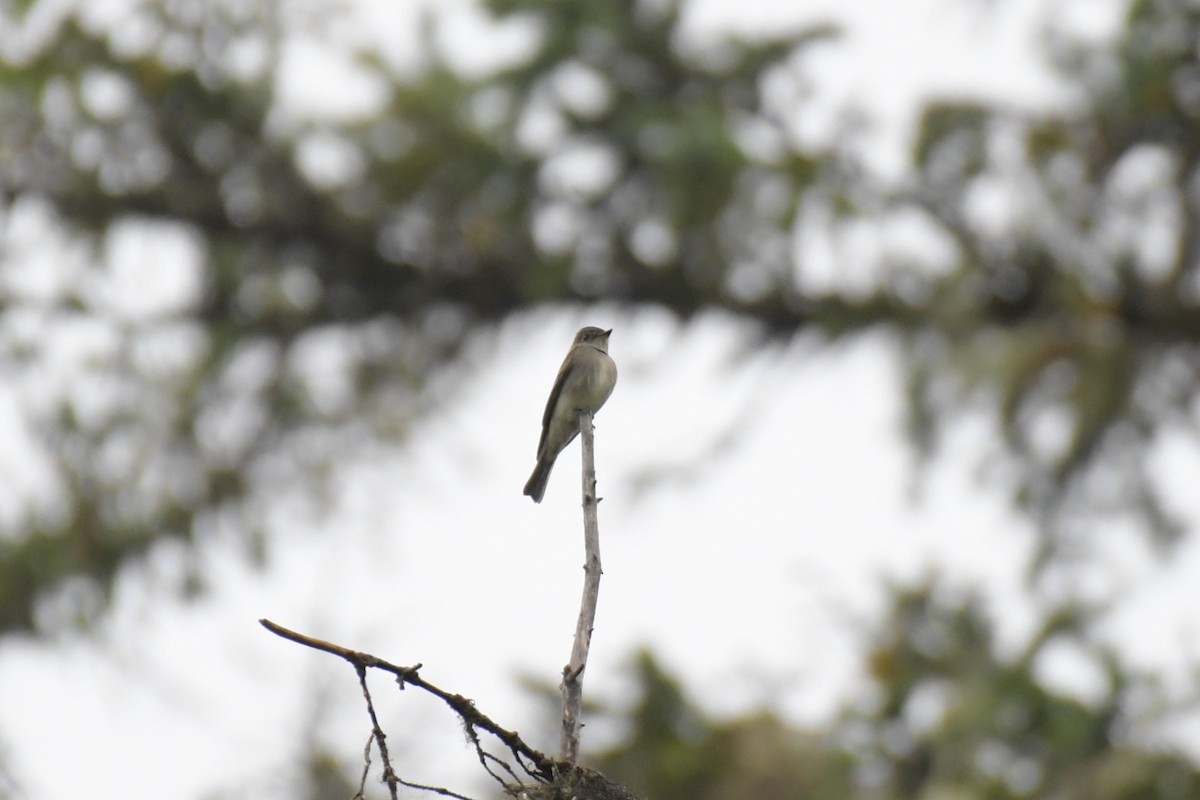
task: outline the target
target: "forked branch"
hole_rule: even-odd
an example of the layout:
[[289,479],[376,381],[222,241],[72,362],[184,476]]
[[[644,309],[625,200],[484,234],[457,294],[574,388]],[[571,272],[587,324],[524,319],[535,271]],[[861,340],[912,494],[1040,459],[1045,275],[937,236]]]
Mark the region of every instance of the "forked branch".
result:
[[[260,619],[260,624],[276,635],[302,645],[338,656],[351,663],[355,669],[362,687],[372,725],[372,732],[383,762],[384,778],[394,798],[396,794],[395,786],[400,785],[432,791],[445,796],[462,797],[446,790],[410,783],[398,777],[390,761],[386,745],[386,736],[379,725],[366,681],[366,670],[377,669],[392,674],[401,689],[411,686],[421,689],[441,699],[461,720],[486,770],[508,789],[521,783],[514,769],[485,750],[477,732],[483,731],[501,742],[512,755],[518,769],[535,782],[552,783],[561,766],[553,759],[528,745],[515,731],[507,730],[478,710],[470,699],[444,690],[423,679],[419,673],[422,665],[406,666],[396,665],[368,653],[353,650],[340,645],[293,631],[266,619]],[[502,778],[490,768],[498,762],[509,778]]]

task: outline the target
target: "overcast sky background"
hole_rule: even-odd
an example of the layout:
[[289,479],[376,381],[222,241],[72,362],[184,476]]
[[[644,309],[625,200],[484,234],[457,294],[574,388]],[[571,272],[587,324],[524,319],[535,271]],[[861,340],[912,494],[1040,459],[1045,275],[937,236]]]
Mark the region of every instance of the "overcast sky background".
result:
[[[171,573],[177,555],[164,549],[151,570],[122,584],[114,611],[95,638],[41,643],[9,640],[0,645],[0,739],[19,797],[55,800],[78,797],[192,798],[249,781],[255,797],[286,797],[296,730],[318,718],[321,738],[354,759],[369,731],[351,667],[270,636],[255,623],[260,616],[403,664],[422,662],[425,679],[475,699],[482,711],[549,748],[518,675],[555,682],[569,653],[583,575],[576,444],[563,455],[540,507],[520,494],[534,457],[544,399],[575,329],[586,323],[615,328],[610,349],[621,370],[617,390],[596,420],[604,580],[585,691],[591,697],[627,702],[621,671],[635,647],[647,644],[709,709],[729,715],[769,704],[800,724],[823,722],[862,687],[857,668],[864,629],[883,611],[882,577],[914,580],[935,570],[986,594],[999,616],[1001,642],[1017,647],[1037,617],[1022,578],[1033,541],[1029,525],[1009,509],[1003,486],[980,482],[979,460],[993,433],[981,419],[964,418],[921,482],[902,436],[902,385],[892,344],[879,335],[829,349],[807,339],[768,354],[744,350],[743,332],[729,319],[711,315],[683,328],[664,315],[595,308],[523,314],[467,351],[473,375],[403,444],[350,455],[332,487],[333,512],[314,521],[305,497],[284,495],[272,513],[276,544],[266,573],[247,567],[230,536],[207,543],[201,555],[215,590],[199,603],[183,604],[162,596],[150,575]],[[1049,13],[1095,38],[1110,32],[1121,3],[951,0],[781,2],[704,0],[693,4],[686,26],[698,42],[727,26],[758,34],[805,15],[845,22],[847,38],[814,58],[812,78],[826,114],[805,122],[817,136],[849,105],[864,107],[877,125],[868,154],[880,172],[897,174],[918,100],[936,94],[980,94],[1031,107],[1063,99],[1039,61],[1038,36]],[[1200,573],[1200,549],[1192,537],[1167,566],[1153,558],[1138,536],[1115,525],[1103,535],[1102,555],[1053,590],[1099,596],[1118,589],[1124,601],[1105,621],[1106,635],[1137,663],[1165,672],[1181,688],[1198,653],[1193,588]],[[403,777],[471,790],[459,777],[475,770],[456,723],[436,705],[379,677],[372,684]],[[348,114],[372,95],[330,49],[310,39],[289,50],[293,72],[282,88],[294,114]],[[400,64],[416,43],[414,4],[358,1],[357,12],[324,29],[333,43],[385,42]],[[1194,521],[1200,519],[1193,479],[1200,471],[1195,445],[1182,437],[1165,443],[1152,464]],[[1101,674],[1085,654],[1062,648],[1038,664],[1044,681],[1085,698],[1100,690]],[[482,24],[465,1],[446,5],[453,23],[440,45],[466,69],[483,69]],[[120,253],[154,270],[159,253],[153,247]],[[1181,727],[1176,739],[1200,750],[1200,732]],[[585,746],[612,732],[599,723],[585,730]],[[523,31],[513,29],[498,49],[519,48]]]

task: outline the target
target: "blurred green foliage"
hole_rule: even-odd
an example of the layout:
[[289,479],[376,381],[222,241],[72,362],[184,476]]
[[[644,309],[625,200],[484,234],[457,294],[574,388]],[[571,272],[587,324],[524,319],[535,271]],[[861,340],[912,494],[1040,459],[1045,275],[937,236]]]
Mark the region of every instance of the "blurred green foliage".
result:
[[[397,439],[436,397],[426,390],[429,374],[452,361],[471,332],[543,303],[599,300],[665,308],[681,317],[721,308],[768,337],[839,337],[883,325],[905,344],[912,440],[929,455],[958,411],[978,409],[994,421],[1014,496],[1045,532],[1041,564],[1052,561],[1059,541],[1081,542],[1095,520],[1125,514],[1165,544],[1177,538],[1182,524],[1145,466],[1159,437],[1194,427],[1197,245],[1195,99],[1198,12],[1183,0],[1133,3],[1124,32],[1111,44],[1081,43],[1059,30],[1046,39],[1072,102],[1034,114],[974,101],[931,103],[918,126],[911,173],[898,187],[873,178],[846,143],[799,137],[794,124],[812,99],[802,55],[837,43],[831,26],[781,29],[765,40],[685,36],[676,3],[503,2],[488,5],[497,22],[531,30],[525,50],[468,75],[432,43],[403,68],[371,46],[328,43],[366,100],[336,115],[297,110],[283,101],[284,55],[296,40],[318,41],[343,9],[160,1],[134,4],[120,22],[36,3],[4,7],[0,47],[1,359],[38,459],[41,492],[15,493],[0,541],[0,630],[50,629],[99,611],[119,567],[168,538],[187,544],[234,519],[252,555],[262,556],[262,522],[271,489],[323,474],[350,443]],[[811,282],[801,228],[829,239],[900,219],[921,223],[931,249],[919,252],[839,253],[863,280]],[[182,254],[160,268],[188,289],[168,302],[130,309],[149,272],[126,274],[130,241],[153,234]],[[38,612],[38,597],[66,586],[65,601]],[[190,571],[183,588],[202,586],[202,571]],[[315,367],[313,353],[338,352]]]
[[1017,467],[1012,476],[1017,501],[1035,516],[1046,536],[1041,562],[1053,559],[1060,540],[1078,543],[1098,519],[1130,516],[1162,546],[1175,541],[1184,528],[1146,464],[1165,435],[1195,435],[1196,345],[1200,338],[1195,288],[1200,264],[1200,230],[1195,181],[1200,178],[1196,129],[1200,106],[1196,41],[1200,31],[1200,14],[1192,3],[1150,0],[1129,5],[1125,26],[1111,45],[1081,44],[1066,30],[1047,34],[1048,52],[1064,81],[1062,109],[1032,114],[968,103],[935,103],[925,112],[913,152],[918,179],[904,200],[924,209],[956,243],[958,262],[924,289],[930,323],[914,329],[911,341],[911,427],[918,441],[934,446],[946,408],[976,407],[994,418]]
[[[48,22],[46,7],[4,8],[0,52],[0,196],[5,200],[0,354],[52,488],[25,504],[0,540],[0,630],[52,629],[97,613],[120,566],[167,538],[191,543],[215,530],[242,530],[250,554],[262,553],[262,520],[270,491],[322,473],[355,443],[398,439],[434,396],[424,390],[431,371],[451,362],[469,333],[541,302],[607,299],[661,305],[685,315],[710,307],[732,307],[784,334],[808,320],[789,284],[784,248],[792,218],[785,208],[765,220],[741,212],[742,198],[782,179],[788,196],[814,186],[827,154],[795,151],[768,165],[737,144],[738,127],[753,123],[782,134],[784,108],[769,112],[760,101],[757,84],[792,52],[830,34],[822,27],[768,43],[728,42],[717,65],[675,47],[677,8],[668,3],[647,15],[628,2],[591,10],[585,3],[509,5],[498,13],[536,22],[541,35],[523,58],[482,77],[462,76],[432,47],[413,75],[400,75],[379,52],[344,50],[350,77],[381,88],[371,109],[328,118],[296,112],[281,101],[282,53],[294,39],[317,38],[328,19],[269,5],[136,3],[118,24],[95,20],[84,8]],[[135,314],[121,300],[141,293],[147,275],[124,276],[121,243],[154,231],[190,256],[159,267],[192,290],[182,297]],[[770,236],[774,276],[750,297],[733,295],[726,266],[765,246]],[[58,369],[65,378],[43,379],[57,351],[87,350]],[[565,162],[588,158],[600,166],[586,187]],[[39,610],[38,598],[70,584],[76,589]],[[831,298],[828,313],[857,315],[856,305]],[[312,367],[312,355],[333,347],[339,358]],[[202,586],[203,572],[192,570],[185,586]],[[595,97],[581,103],[581,84]]]
[[[759,800],[860,798],[864,800],[1023,800],[1183,800],[1200,794],[1200,770],[1185,756],[1168,746],[1147,747],[1139,741],[1157,726],[1195,709],[1161,702],[1165,690],[1154,679],[1137,674],[1110,650],[1091,644],[1080,609],[1067,608],[1049,615],[1046,624],[1008,655],[994,641],[995,613],[976,596],[933,578],[919,585],[892,587],[888,615],[872,624],[858,699],[825,730],[806,730],[789,724],[768,709],[744,718],[712,719],[646,651],[633,660],[637,701],[617,715],[626,732],[615,746],[593,757],[598,768],[644,797],[656,800]],[[1039,675],[1038,662],[1065,645],[1075,646],[1109,684],[1099,697],[1089,697],[1087,690],[1051,689]]]

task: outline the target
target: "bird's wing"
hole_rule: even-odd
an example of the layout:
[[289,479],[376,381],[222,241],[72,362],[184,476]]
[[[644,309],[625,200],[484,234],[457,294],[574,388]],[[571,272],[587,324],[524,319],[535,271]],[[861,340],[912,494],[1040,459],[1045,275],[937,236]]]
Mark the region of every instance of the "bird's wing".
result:
[[571,371],[570,351],[561,365],[552,388],[544,411],[542,429],[537,451],[539,458],[542,453],[556,405],[564,384]]

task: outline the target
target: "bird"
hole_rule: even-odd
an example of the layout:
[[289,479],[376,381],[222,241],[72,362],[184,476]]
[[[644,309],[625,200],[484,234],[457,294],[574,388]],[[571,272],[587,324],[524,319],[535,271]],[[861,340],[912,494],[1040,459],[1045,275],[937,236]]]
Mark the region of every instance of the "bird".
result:
[[524,495],[531,497],[536,504],[542,501],[550,474],[558,455],[579,434],[579,415],[582,410],[595,414],[611,395],[617,379],[617,367],[608,353],[608,341],[612,331],[588,325],[579,330],[559,370],[548,399],[543,416],[542,429],[537,449],[537,463],[524,489]]

